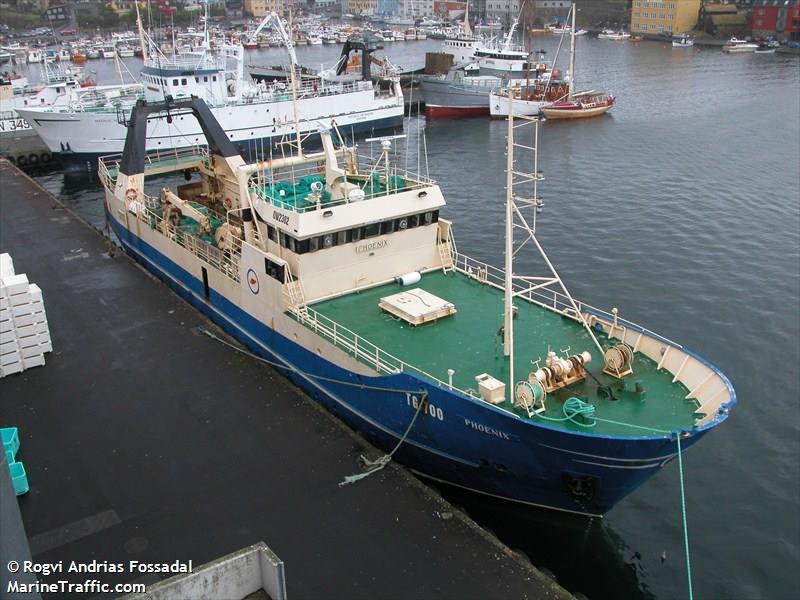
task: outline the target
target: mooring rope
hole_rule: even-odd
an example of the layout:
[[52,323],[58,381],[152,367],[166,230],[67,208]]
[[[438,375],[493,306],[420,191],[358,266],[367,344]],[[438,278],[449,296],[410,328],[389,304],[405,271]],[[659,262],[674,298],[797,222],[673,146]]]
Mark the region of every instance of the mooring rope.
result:
[[[238,352],[281,370],[297,373],[313,379],[364,389],[394,393],[402,393],[408,396],[419,395],[417,408],[411,421],[399,441],[390,452],[374,460],[369,460],[361,454],[361,459],[368,468],[364,472],[347,476],[339,483],[339,487],[359,481],[379,471],[389,464],[397,451],[407,439],[419,415],[427,404],[427,392],[423,390],[411,390],[375,386],[327,377],[303,371],[287,364],[271,361],[227,341],[201,326],[197,326],[198,331]],[[680,440],[681,431],[670,431],[601,418],[594,415],[594,406],[575,398],[570,398],[563,407],[565,418],[561,419],[538,416],[553,421],[570,421],[585,427],[591,425],[578,423],[574,418],[579,415],[598,421],[659,433],[675,434],[677,440],[682,520],[687,571],[689,600],[693,600],[693,592],[687,522],[682,451]],[[568,407],[567,404],[572,400],[577,400]]]
[[693,600],[693,591],[691,571],[688,531],[684,485],[684,478],[682,460],[682,452],[680,438],[680,433],[678,433],[677,438],[678,456],[678,460],[680,479],[681,505],[682,511],[683,530],[686,561],[689,600]]
[[414,425],[418,416],[422,410],[423,406],[427,405],[427,394],[425,393],[422,397],[418,399],[418,405],[415,413],[405,432],[391,452],[380,457],[373,461],[366,458],[365,456],[361,455],[361,459],[368,468],[364,472],[346,476],[339,484],[340,487],[354,483],[369,476],[382,469],[390,463],[395,453],[405,441]]
[[390,463],[395,453],[407,439],[422,409],[427,406],[427,392],[423,390],[412,390],[375,386],[327,377],[303,371],[290,365],[268,360],[247,350],[225,340],[201,326],[197,326],[197,330],[211,338],[236,351],[271,366],[321,381],[335,383],[363,389],[393,393],[404,393],[408,398],[417,397],[418,403],[413,418],[392,451],[372,461],[361,454],[361,459],[368,468],[364,472],[347,476],[340,482],[339,486],[347,485],[365,478],[382,469]]
[[230,348],[238,352],[278,369],[299,374],[312,379],[370,390],[394,393],[415,394],[427,395],[426,390],[412,390],[397,388],[390,388],[371,385],[328,377],[301,370],[288,364],[271,361],[223,339],[201,326],[195,328],[200,332]]

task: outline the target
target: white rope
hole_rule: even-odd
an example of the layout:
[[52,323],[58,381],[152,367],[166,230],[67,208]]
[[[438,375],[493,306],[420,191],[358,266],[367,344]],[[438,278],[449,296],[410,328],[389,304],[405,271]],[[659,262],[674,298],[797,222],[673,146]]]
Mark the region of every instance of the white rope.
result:
[[347,476],[339,483],[340,487],[363,479],[382,469],[391,462],[394,454],[406,440],[419,415],[427,404],[427,392],[423,390],[408,390],[366,385],[365,384],[325,377],[302,371],[288,364],[283,364],[268,360],[231,343],[200,326],[196,329],[211,338],[239,352],[276,368],[293,372],[319,380],[366,389],[394,393],[404,393],[408,397],[418,396],[416,411],[412,419],[401,438],[391,451],[373,461],[362,455],[360,457],[367,468],[364,472]]
[[418,399],[418,405],[415,413],[405,432],[391,452],[380,457],[373,461],[368,459],[362,454],[360,458],[367,468],[364,472],[347,476],[339,483],[339,487],[354,483],[371,475],[379,471],[390,463],[395,453],[406,440],[416,420],[423,408],[427,403],[426,399],[427,393],[423,392],[422,397]]
[[412,390],[374,386],[350,381],[327,377],[303,371],[286,363],[280,363],[271,361],[227,341],[214,334],[201,326],[197,326],[197,330],[211,338],[243,354],[276,368],[300,374],[307,377],[322,381],[340,384],[363,389],[395,393],[414,394],[427,395],[427,392],[423,390]]

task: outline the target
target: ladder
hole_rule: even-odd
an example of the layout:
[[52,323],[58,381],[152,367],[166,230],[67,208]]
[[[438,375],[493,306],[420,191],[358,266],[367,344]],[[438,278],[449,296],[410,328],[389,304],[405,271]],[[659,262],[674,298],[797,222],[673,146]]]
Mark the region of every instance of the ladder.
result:
[[287,280],[283,287],[288,300],[288,308],[299,317],[301,321],[309,320],[309,315],[304,290],[301,280],[292,276],[287,264]]

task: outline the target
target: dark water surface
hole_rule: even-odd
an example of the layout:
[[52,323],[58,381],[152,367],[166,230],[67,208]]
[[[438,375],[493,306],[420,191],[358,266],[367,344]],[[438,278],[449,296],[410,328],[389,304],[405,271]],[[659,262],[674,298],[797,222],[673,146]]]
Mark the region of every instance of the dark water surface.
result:
[[[588,87],[610,91],[619,99],[610,116],[578,122],[547,122],[540,128],[541,167],[548,178],[539,189],[546,202],[538,234],[574,295],[598,307],[618,306],[622,315],[686,346],[719,366],[733,381],[739,399],[730,419],[689,452],[684,461],[694,597],[706,599],[792,599],[800,597],[800,375],[800,73],[797,60],[777,55],[726,55],[717,50],[677,50],[660,43],[618,43],[579,38],[577,77]],[[537,566],[549,568],[567,589],[599,599],[687,597],[677,462],[672,463],[600,521],[519,507],[447,489],[443,493],[510,546],[527,554]],[[502,263],[506,123],[487,119],[426,121],[414,117],[408,126],[410,147],[414,150],[424,129],[430,174],[439,181],[449,204],[443,215],[455,222],[459,250],[498,265]],[[102,224],[101,190],[97,182],[68,179],[57,173],[40,181],[90,219]],[[390,44],[391,59],[407,68],[423,65],[424,52],[440,46],[432,41]],[[334,61],[339,47],[299,47],[300,61],[314,67]],[[278,64],[282,52],[274,48],[249,55],[255,63]],[[93,61],[101,81],[110,81],[114,66]],[[555,39],[541,38],[535,44],[553,50]]]

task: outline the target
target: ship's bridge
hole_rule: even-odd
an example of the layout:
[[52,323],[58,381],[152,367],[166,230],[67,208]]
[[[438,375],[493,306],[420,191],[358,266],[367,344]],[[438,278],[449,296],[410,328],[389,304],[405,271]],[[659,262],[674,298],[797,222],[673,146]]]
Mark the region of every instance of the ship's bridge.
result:
[[268,251],[286,261],[294,275],[302,279],[307,302],[383,283],[407,273],[443,267],[440,245],[449,237],[449,223],[440,220],[439,213],[445,202],[439,187],[429,178],[409,172],[394,162],[387,145],[377,157],[358,156],[357,148],[335,149],[329,135],[323,133],[324,151],[316,154],[268,161],[252,174],[249,184],[257,215],[266,231]]

